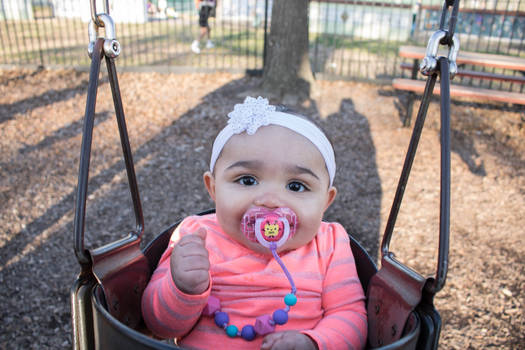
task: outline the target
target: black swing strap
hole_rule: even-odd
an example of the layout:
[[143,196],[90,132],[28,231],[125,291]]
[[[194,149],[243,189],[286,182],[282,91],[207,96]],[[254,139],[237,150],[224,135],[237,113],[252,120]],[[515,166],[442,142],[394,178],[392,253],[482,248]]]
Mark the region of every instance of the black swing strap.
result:
[[89,169],[97,94],[101,62],[101,56],[105,57],[112,94],[121,143],[134,210],[136,225],[133,235],[139,237],[143,234],[144,223],[141,202],[134,168],[132,154],[125,119],[118,81],[114,60],[120,53],[120,46],[114,37],[114,24],[109,14],[98,14],[97,19],[105,26],[106,38],[98,38],[98,27],[93,20],[89,23],[90,42],[88,52],[92,59],[90,70],[81,149],[74,226],[75,246],[75,253],[80,264],[90,264],[91,260],[89,254],[84,245],[84,238],[86,203],[88,187]]
[[85,215],[88,184],[90,158],[93,132],[94,121],[97,91],[98,87],[100,67],[101,62],[103,38],[95,43],[94,52],[91,63],[88,87],[88,91],[86,105],[83,128],[78,180],[76,201],[74,225],[74,235],[75,241],[74,245],[75,253],[79,262],[83,266],[90,265],[91,261],[89,254],[86,250],[84,244]]
[[[428,76],[422,100],[420,105],[392,206],[387,222],[381,245],[381,269],[372,277],[368,290],[368,307],[369,341],[372,347],[384,346],[399,340],[411,314],[424,298],[426,302],[432,303],[434,295],[442,288],[445,282],[448,266],[449,233],[450,221],[450,80],[457,70],[455,61],[459,48],[459,42],[454,33],[459,5],[459,0],[445,0],[441,16],[440,29],[431,36],[427,48],[427,54],[420,67],[421,72]],[[438,74],[440,78],[441,97],[440,101],[441,111],[441,154],[439,252],[435,278],[425,278],[399,262],[389,250],[389,245],[411,169]],[[439,44],[447,45],[449,49],[448,57],[436,57]],[[430,335],[435,339],[427,339],[433,349],[436,345],[439,334],[439,327]],[[448,30],[445,29],[446,18],[452,6]]]
[[[84,122],[74,223],[75,253],[82,269],[81,273],[95,277],[103,289],[108,310],[111,314],[122,322],[133,327],[141,320],[140,309],[136,307],[140,302],[140,297],[149,277],[149,265],[140,248],[141,239],[144,229],[144,220],[139,192],[134,167],[132,155],[114,60],[120,53],[120,45],[115,38],[114,23],[108,13],[96,14],[97,21],[93,20],[89,23],[89,31],[90,43],[88,47],[88,52],[92,59]],[[114,106],[135,217],[135,230],[129,233],[126,237],[96,249],[86,250],[84,243],[85,218],[89,173],[89,169],[95,113],[96,100],[102,55],[105,59],[112,94]],[[105,28],[105,38],[98,37],[98,30],[101,25]]]

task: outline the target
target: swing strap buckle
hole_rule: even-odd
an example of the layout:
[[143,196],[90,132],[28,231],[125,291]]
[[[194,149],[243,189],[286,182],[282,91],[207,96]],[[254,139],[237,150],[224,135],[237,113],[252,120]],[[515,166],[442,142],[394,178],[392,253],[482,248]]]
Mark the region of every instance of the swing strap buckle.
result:
[[[436,72],[437,68],[438,55],[438,51],[439,47],[442,42],[447,36],[447,31],[443,30],[437,30],[430,38],[427,47],[426,51],[425,56],[422,61],[419,68],[423,75],[428,76]],[[449,47],[448,57],[450,68],[449,67],[450,78],[452,79],[457,72],[457,66],[456,61],[459,50],[460,43],[458,38],[455,33],[452,37],[452,43]]]
[[109,14],[109,6],[106,0],[104,3],[104,8],[105,12],[97,14],[96,11],[96,0],[91,0],[91,16],[92,18],[88,26],[88,37],[89,35],[88,54],[91,59],[95,44],[95,43],[99,35],[98,31],[100,27],[103,27],[105,31],[104,43],[103,47],[105,55],[111,58],[115,58],[119,56],[121,49],[120,43],[116,40],[115,27],[114,21]]

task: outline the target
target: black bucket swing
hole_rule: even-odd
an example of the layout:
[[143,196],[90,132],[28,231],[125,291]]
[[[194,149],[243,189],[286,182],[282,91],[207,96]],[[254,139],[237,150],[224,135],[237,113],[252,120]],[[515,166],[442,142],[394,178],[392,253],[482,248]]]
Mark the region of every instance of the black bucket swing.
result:
[[[120,45],[115,38],[114,24],[108,12],[108,1],[104,1],[105,14],[96,13],[95,0],[91,0],[92,19],[89,28],[91,65],[83,129],[74,225],[74,248],[81,270],[71,289],[73,349],[178,349],[176,345],[154,339],[145,327],[141,314],[141,296],[174,230],[181,221],[174,223],[141,249],[144,220],[114,60],[120,54]],[[454,33],[460,0],[445,0],[441,17],[440,29],[430,37],[426,55],[420,69],[428,78],[388,220],[381,244],[381,266],[379,270],[365,249],[350,235],[350,243],[360,281],[367,296],[368,328],[367,348],[390,350],[397,349],[437,349],[441,328],[440,316],[433,303],[434,296],[444,286],[448,265],[450,198],[450,79],[456,72],[455,58],[460,45]],[[435,277],[426,278],[399,262],[388,248],[420,137],[431,97],[438,75],[440,76],[441,100],[441,155],[439,252]],[[98,82],[102,57],[106,63],[136,222],[136,229],[124,238],[95,249],[86,249],[84,243],[85,216],[90,158]],[[440,43],[449,47],[449,57],[436,57]],[[105,27],[105,37],[98,37],[99,27]],[[445,26],[447,14],[449,18],[447,30]],[[213,209],[199,214],[213,213]]]

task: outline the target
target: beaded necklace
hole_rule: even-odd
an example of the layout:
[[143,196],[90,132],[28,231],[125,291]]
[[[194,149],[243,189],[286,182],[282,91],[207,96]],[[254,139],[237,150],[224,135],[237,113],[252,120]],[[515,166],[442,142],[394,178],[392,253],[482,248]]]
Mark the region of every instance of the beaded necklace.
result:
[[[297,303],[296,290],[296,286],[290,273],[277,253],[277,248],[284,244],[288,238],[295,233],[296,223],[296,216],[291,209],[285,208],[280,208],[275,211],[270,211],[264,210],[261,218],[261,208],[257,208],[254,210],[248,210],[242,221],[252,221],[255,216],[255,222],[253,226],[247,225],[242,226],[244,234],[250,238],[250,229],[254,229],[255,238],[259,243],[267,248],[271,251],[274,258],[278,263],[286,276],[291,286],[291,292],[284,296],[285,308],[275,310],[272,315],[263,315],[256,318],[254,325],[244,325],[240,331],[238,327],[229,323],[229,315],[225,312],[221,310],[220,300],[216,297],[210,295],[207,304],[202,313],[203,315],[214,317],[214,321],[217,326],[224,329],[227,335],[232,338],[239,337],[251,342],[258,335],[264,335],[274,332],[276,325],[284,325],[288,320],[288,313],[291,307]],[[287,217],[275,215],[284,211],[292,218],[293,225],[291,225]]]

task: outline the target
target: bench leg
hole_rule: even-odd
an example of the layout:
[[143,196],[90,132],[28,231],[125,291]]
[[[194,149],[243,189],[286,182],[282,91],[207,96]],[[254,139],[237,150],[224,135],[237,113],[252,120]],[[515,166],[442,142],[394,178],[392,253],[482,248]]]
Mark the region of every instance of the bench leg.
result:
[[[416,97],[414,92],[409,92],[408,97],[407,105],[406,109],[406,113],[405,117],[403,121],[403,126],[406,127],[410,126],[411,122],[412,112],[413,114],[413,108],[415,97]],[[419,61],[418,59],[414,59],[411,72],[411,79],[417,79],[417,75],[419,71]]]
[[411,92],[409,92],[406,107],[406,114],[403,121],[403,127],[409,127],[411,123],[411,119],[413,111],[413,107],[415,98],[416,98],[415,93]]

